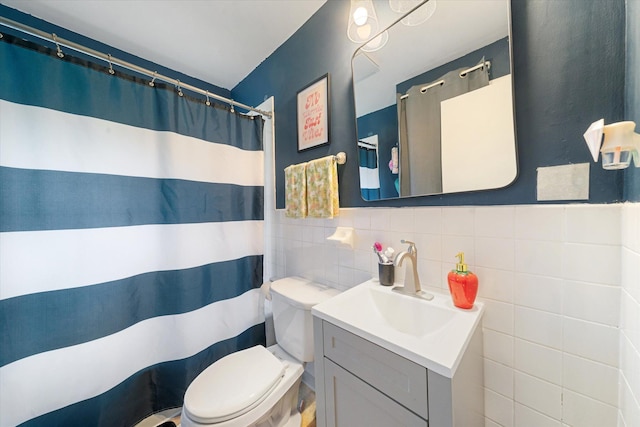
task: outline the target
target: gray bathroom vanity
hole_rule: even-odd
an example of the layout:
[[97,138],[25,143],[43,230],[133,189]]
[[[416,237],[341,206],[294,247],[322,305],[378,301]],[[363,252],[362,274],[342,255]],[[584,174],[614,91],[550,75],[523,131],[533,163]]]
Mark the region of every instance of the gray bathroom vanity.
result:
[[448,295],[437,295],[432,302],[398,294],[371,281],[358,286],[314,307],[315,378],[317,407],[317,426],[322,427],[387,427],[414,426],[445,427],[462,426],[467,427],[484,426],[483,374],[481,320],[482,306],[477,306],[470,311],[456,309],[447,299]]

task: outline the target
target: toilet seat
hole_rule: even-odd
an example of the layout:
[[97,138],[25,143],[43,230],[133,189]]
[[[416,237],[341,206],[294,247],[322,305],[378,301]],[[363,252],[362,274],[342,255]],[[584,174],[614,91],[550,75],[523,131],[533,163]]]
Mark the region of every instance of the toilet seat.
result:
[[235,418],[251,410],[261,403],[279,383],[284,375],[285,367],[283,363],[268,350],[261,345],[233,353],[218,360],[199,374],[189,386],[185,394],[184,403],[184,409],[189,417],[196,422],[207,424],[214,424]]

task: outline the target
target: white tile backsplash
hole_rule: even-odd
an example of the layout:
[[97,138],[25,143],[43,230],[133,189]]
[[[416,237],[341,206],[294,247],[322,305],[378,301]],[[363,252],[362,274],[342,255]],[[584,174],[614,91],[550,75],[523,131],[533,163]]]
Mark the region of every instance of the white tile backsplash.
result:
[[640,277],[640,251],[636,252],[629,248],[623,247],[621,254],[623,265],[621,271],[621,283],[624,290],[635,302],[640,301],[640,285],[638,277]]
[[566,241],[573,243],[588,243],[619,246],[621,242],[621,222],[620,207],[617,205],[599,205],[595,206],[573,205],[566,206]]
[[618,417],[623,427],[640,426],[640,203],[627,203],[622,206],[621,223],[622,260],[621,273],[620,358],[620,365]]
[[[431,287],[437,288],[443,291],[447,290],[448,286],[445,279],[443,277],[443,263],[438,261],[424,260],[420,260],[418,263],[418,270],[421,283]],[[451,267],[447,265],[448,271]],[[396,269],[396,274],[398,274],[398,269]]]
[[634,349],[640,349],[640,310],[638,310],[638,302],[629,297],[623,289],[622,294],[621,315],[620,328],[622,332],[621,339],[621,346],[627,345]]
[[572,391],[565,389],[563,396],[563,421],[569,426],[592,427],[615,426],[618,418],[617,410],[616,406],[608,405],[602,402]]
[[560,242],[529,240],[515,240],[515,268],[516,272],[527,273],[553,277],[562,277],[562,266],[563,244]]
[[505,427],[510,427],[514,426],[514,410],[512,400],[500,394],[494,392],[489,389],[485,389],[484,397],[485,401],[485,417],[494,421],[497,425]]
[[456,255],[460,252],[464,252],[465,263],[468,264],[470,271],[476,266],[475,251],[475,239],[471,236],[443,236],[442,241],[442,261],[449,266],[449,269],[454,268],[457,261]]
[[520,371],[557,385],[563,385],[562,379],[563,356],[561,351],[516,338],[515,341],[515,368]]
[[515,403],[515,424],[519,427],[559,427],[562,425],[560,420],[554,419],[532,409],[519,403]]
[[563,338],[562,331],[563,316],[543,311],[517,306],[515,308],[515,335],[523,339],[559,350],[563,347],[562,342]]
[[515,256],[513,239],[501,238],[477,237],[475,240],[475,260],[474,264],[478,267],[484,267],[514,271]]
[[513,400],[514,392],[514,371],[509,367],[485,358],[484,363],[484,367],[485,381],[484,385],[487,389]]
[[382,209],[370,209],[370,216],[371,230],[392,230],[389,226],[389,221],[390,209],[380,208]]
[[354,268],[355,261],[355,251],[354,251],[341,245],[336,247],[338,265],[346,267]]
[[354,252],[354,268],[358,270],[364,271],[366,272],[370,270],[373,256],[372,251],[356,250]]
[[612,285],[620,285],[620,270],[621,250],[619,246],[606,245],[578,244],[566,243],[563,247],[563,257],[564,261],[563,272],[563,277],[567,279]]
[[560,420],[562,415],[562,388],[559,386],[540,379],[536,377],[516,371],[515,374],[515,401],[538,411],[552,418]]
[[640,406],[637,399],[635,397],[637,394],[637,389],[634,390],[627,382],[628,375],[625,375],[623,370],[620,374],[619,389],[620,396],[619,403],[619,419],[623,420],[624,424],[618,424],[623,427],[640,426]]
[[475,210],[471,207],[453,207],[449,208],[442,208],[442,232],[444,235],[461,236],[474,236],[474,226],[475,222],[474,217]]
[[[442,235],[436,234],[416,233],[414,239],[417,248],[419,248],[418,253],[418,257],[420,260],[425,259],[429,260],[442,261]],[[394,249],[400,250],[402,248],[399,247]]]
[[413,233],[415,229],[414,224],[414,209],[395,209],[390,216],[389,225],[388,229],[393,232],[408,233]]
[[483,345],[485,358],[510,367],[514,367],[514,339],[513,335],[506,334],[488,329],[485,327],[483,330]]
[[514,215],[515,208],[512,206],[500,206],[498,207],[488,207],[481,209],[476,209],[475,216],[475,235],[479,237],[510,238],[514,237],[515,216]]
[[618,326],[619,322],[620,294],[620,286],[612,286],[598,285],[582,282],[565,280],[563,284],[563,313],[565,316],[607,325],[612,326]]
[[618,399],[618,369],[611,366],[592,361],[565,353],[563,359],[562,385],[568,389],[616,407]]
[[476,275],[483,278],[483,286],[479,287],[478,296],[483,299],[490,299],[513,304],[514,298],[514,287],[515,273],[511,270],[504,270],[480,267],[476,267],[475,270]]
[[[368,208],[341,209],[339,218],[331,220],[297,220],[285,218],[282,211],[276,211],[270,224],[275,256],[271,257],[271,270],[279,277],[298,274],[344,290],[377,275],[377,259],[370,247],[376,240],[399,251],[406,249],[399,239],[415,240],[419,256],[418,269],[423,287],[432,291],[449,292],[445,276],[455,265],[457,252],[463,251],[469,268],[479,276],[479,298],[485,302],[485,315],[483,323],[486,426],[614,426],[627,427],[640,425],[640,211],[640,203],[602,205],[577,204],[557,205],[462,207]],[[355,250],[325,241],[337,225],[354,227],[356,231]],[[396,281],[402,281],[405,269],[396,269]]]
[[420,233],[442,235],[442,208],[438,207],[428,208],[415,208],[414,212],[415,232]]
[[486,310],[484,314],[483,323],[483,327],[511,335],[514,333],[514,316],[513,305],[511,304],[487,299],[484,301]]
[[563,350],[568,353],[613,366],[618,367],[619,347],[619,332],[617,328],[599,324],[566,317],[564,317],[562,330]]
[[521,273],[515,273],[514,292],[514,301],[516,305],[527,307],[558,314],[562,314],[562,304],[563,280],[558,278]]
[[515,209],[515,239],[556,241],[560,242],[564,240],[564,206],[560,205],[554,205],[550,206],[517,206]]
[[[353,217],[353,226],[355,229],[366,230],[371,229],[371,216],[370,212],[373,210],[367,209],[358,209]],[[342,209],[346,211],[348,209]]]

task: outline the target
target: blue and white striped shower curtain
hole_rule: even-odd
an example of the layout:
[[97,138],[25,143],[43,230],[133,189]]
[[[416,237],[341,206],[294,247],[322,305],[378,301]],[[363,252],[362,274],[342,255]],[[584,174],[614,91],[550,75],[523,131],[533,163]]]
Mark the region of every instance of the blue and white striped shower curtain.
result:
[[359,145],[358,149],[359,159],[359,169],[361,193],[362,198],[367,201],[380,199],[380,185],[378,161],[378,153],[377,148],[372,148],[365,146]]
[[246,117],[177,95],[174,87],[150,86],[140,78],[109,74],[106,67],[69,56],[59,60],[55,52],[6,35],[0,43],[0,426],[131,426],[152,412],[181,405],[184,392],[192,379],[208,365],[228,353],[264,342],[264,316],[260,309],[263,254],[263,178],[262,119]]

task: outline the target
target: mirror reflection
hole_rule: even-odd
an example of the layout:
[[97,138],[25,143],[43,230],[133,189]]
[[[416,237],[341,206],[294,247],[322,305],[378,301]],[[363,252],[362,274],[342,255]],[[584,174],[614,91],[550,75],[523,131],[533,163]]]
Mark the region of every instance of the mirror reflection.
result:
[[[500,188],[510,184],[517,175],[511,68],[508,0],[430,0],[388,28],[386,44],[377,50],[365,45],[355,52],[352,62],[357,123],[361,191],[364,200],[374,200]],[[383,8],[391,9],[398,0],[374,1],[379,14]]]

